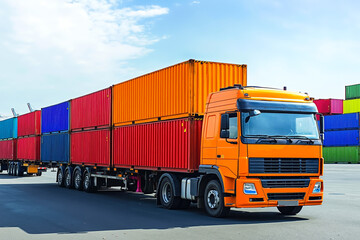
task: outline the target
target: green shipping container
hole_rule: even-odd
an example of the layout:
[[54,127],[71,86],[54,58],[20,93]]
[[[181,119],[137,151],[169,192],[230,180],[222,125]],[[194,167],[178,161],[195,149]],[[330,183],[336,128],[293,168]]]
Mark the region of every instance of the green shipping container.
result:
[[325,147],[323,148],[323,152],[324,162],[327,163],[360,163],[360,158],[359,153],[360,153],[359,149],[360,147],[358,146],[348,146],[346,147]]
[[345,98],[346,100],[351,99],[353,99],[360,98],[360,84],[357,84],[353,85],[345,86]]
[[349,113],[353,113],[360,112],[360,99],[352,99],[350,100],[344,100],[343,103],[343,113],[345,114]]

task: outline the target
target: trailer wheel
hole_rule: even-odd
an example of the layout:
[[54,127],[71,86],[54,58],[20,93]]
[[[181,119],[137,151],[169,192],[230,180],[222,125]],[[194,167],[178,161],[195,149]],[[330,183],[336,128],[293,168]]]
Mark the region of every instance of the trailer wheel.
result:
[[207,185],[205,189],[204,196],[204,201],[205,209],[208,214],[209,215],[213,217],[223,217],[227,216],[230,210],[230,208],[225,207],[224,204],[224,195],[220,184],[219,181],[215,180],[211,180]]
[[58,186],[63,187],[64,187],[64,177],[63,170],[60,166],[58,169],[57,178],[57,180]]
[[84,191],[90,193],[95,192],[95,190],[96,190],[94,186],[93,179],[91,176],[91,173],[88,171],[86,171],[84,175],[83,186]]
[[302,206],[290,206],[286,207],[277,207],[281,214],[286,215],[295,215],[301,211],[302,210]]
[[65,187],[71,189],[69,188],[73,188],[73,185],[72,172],[70,167],[67,167],[65,171],[64,180]]
[[82,173],[81,172],[79,169],[77,169],[74,174],[74,188],[77,190],[81,191],[83,187]]
[[13,163],[10,163],[8,167],[8,173],[9,175],[13,175]]
[[161,205],[165,208],[170,209],[178,209],[181,203],[181,199],[180,197],[176,197],[174,193],[174,187],[171,181],[168,177],[166,177],[161,181],[159,192]]
[[19,166],[19,165],[20,164],[16,163],[15,162],[13,172],[14,176],[18,176],[19,172],[19,168],[18,170]]

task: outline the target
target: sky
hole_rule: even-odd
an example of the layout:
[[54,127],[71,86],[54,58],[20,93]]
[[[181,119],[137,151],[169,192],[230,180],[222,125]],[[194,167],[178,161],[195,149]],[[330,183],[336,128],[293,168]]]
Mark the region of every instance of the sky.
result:
[[59,103],[168,66],[191,59],[241,64],[248,64],[248,85],[254,85],[281,88],[286,85],[288,90],[304,92],[315,98],[345,98],[345,85],[360,83],[360,1],[292,0],[174,0],[7,0],[0,0],[0,116],[12,116],[11,108],[15,108],[19,115],[28,112],[26,103],[30,103],[36,109]]

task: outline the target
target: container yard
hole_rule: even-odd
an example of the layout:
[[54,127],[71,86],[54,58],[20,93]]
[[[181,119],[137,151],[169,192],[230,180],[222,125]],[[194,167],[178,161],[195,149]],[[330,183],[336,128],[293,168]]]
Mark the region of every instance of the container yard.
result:
[[[57,168],[56,180],[59,186],[92,192],[102,189],[117,187],[124,190],[156,194],[157,204],[168,209],[188,208],[192,202],[214,217],[225,217],[232,208],[276,207],[283,215],[296,215],[304,206],[321,204],[323,197],[323,183],[320,177],[323,173],[323,163],[321,149],[324,124],[323,117],[318,115],[316,106],[308,95],[284,90],[247,86],[246,65],[189,60],[115,85],[105,89],[22,115],[17,118],[18,138],[3,144],[4,149],[15,145],[12,156],[9,151],[6,156],[13,159],[9,165],[9,174],[21,176],[23,172],[40,174],[45,167]],[[322,100],[317,102],[323,104],[328,116],[342,113],[341,100]],[[329,136],[324,143],[337,146]],[[354,134],[358,130],[347,130],[346,134]],[[315,116],[319,118],[319,129],[316,123]],[[279,127],[290,128],[283,132]]]

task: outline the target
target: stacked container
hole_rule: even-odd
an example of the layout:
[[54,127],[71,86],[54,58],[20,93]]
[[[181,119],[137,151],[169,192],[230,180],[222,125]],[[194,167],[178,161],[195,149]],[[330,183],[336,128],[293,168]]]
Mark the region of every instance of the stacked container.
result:
[[42,131],[41,140],[41,162],[60,163],[68,163],[70,154],[69,150],[70,146],[70,137],[69,133],[70,127],[70,102],[66,102],[44,108],[42,108],[41,121],[41,133]]
[[314,102],[316,105],[319,113],[320,113],[326,116],[329,115],[334,115],[343,114],[343,100],[341,99],[317,99],[319,100],[314,100]]
[[341,163],[339,162],[360,163],[359,153],[360,139],[360,117],[359,113],[350,113],[352,114],[347,114],[331,116],[325,116],[325,136],[323,152],[325,161],[327,163]]
[[108,88],[103,90],[93,93],[71,100],[71,116],[70,127],[71,131],[70,138],[70,161],[74,164],[100,166],[110,167],[111,161],[110,152],[111,140],[111,115],[112,93],[112,88]]
[[17,136],[18,134],[17,147],[17,160],[34,161],[40,161],[40,149],[41,117],[41,111],[35,111],[19,116],[18,117],[18,131]]
[[16,158],[17,130],[17,118],[11,118],[1,121],[0,122],[0,160],[15,160]]
[[343,104],[344,112],[345,113],[351,113],[360,112],[360,84],[355,84],[357,85],[350,85],[345,87],[345,99],[346,99]]
[[223,88],[237,84],[246,85],[246,65],[238,65],[190,60],[185,62],[159,70],[113,86],[113,97],[112,116],[114,128],[113,135],[113,166],[117,167],[174,171],[192,172],[198,169],[200,159],[200,139],[202,124],[202,118],[204,114],[208,95],[212,92],[216,92]]

